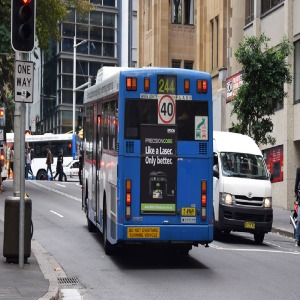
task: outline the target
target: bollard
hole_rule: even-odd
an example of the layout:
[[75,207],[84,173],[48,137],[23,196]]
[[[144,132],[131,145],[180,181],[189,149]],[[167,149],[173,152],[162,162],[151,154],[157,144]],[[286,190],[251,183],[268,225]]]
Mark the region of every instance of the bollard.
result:
[[[3,256],[6,257],[7,262],[18,263],[19,259],[19,227],[20,205],[20,198],[18,197],[10,196],[5,199],[4,224],[4,231],[3,252]],[[26,262],[28,257],[30,257],[31,253],[32,224],[32,218],[31,220],[32,212],[32,202],[30,198],[25,198],[25,208],[24,231],[24,261]]]

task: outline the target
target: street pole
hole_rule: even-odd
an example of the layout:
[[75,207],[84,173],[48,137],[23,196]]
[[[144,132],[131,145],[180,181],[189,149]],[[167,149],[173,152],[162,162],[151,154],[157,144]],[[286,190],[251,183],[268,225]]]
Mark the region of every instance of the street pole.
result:
[[75,133],[75,121],[76,103],[76,67],[76,50],[77,46],[78,46],[82,44],[87,42],[88,41],[84,40],[76,44],[76,36],[74,36],[73,53],[73,126],[72,130],[74,135]]

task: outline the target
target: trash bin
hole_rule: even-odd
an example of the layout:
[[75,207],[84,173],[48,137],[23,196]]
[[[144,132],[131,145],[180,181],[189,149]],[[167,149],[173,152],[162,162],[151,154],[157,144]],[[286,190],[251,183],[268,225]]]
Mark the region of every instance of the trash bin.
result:
[[[3,251],[3,255],[8,262],[19,262],[19,227],[20,205],[20,198],[18,197],[10,196],[5,199],[4,224],[4,232]],[[28,256],[29,258],[31,254],[32,220],[32,202],[30,198],[25,198],[24,221],[24,260],[26,263]]]

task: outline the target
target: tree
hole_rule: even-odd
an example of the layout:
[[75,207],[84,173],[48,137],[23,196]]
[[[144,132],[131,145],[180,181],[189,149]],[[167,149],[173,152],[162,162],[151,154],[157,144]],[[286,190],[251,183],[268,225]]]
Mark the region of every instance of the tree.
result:
[[[1,22],[0,27],[0,106],[4,105],[8,109],[6,110],[7,122],[6,131],[9,132],[13,127],[14,104],[13,100],[14,72],[14,52],[11,46],[11,0],[0,0],[1,9],[0,10],[0,18]],[[78,13],[85,14],[94,8],[87,0],[36,0],[36,36],[38,40],[38,44],[41,49],[47,50],[48,48],[50,38],[55,41],[59,40],[60,37],[57,23],[64,20],[67,16],[71,7],[75,8]]]
[[269,134],[273,131],[273,125],[271,117],[275,112],[276,107],[283,104],[283,99],[288,95],[284,90],[284,83],[290,84],[292,80],[290,70],[290,66],[286,59],[292,52],[293,46],[284,35],[278,46],[268,47],[269,38],[262,33],[259,37],[251,36],[245,37],[244,43],[240,45],[235,54],[236,59],[242,66],[242,75],[243,83],[237,92],[236,96],[232,101],[233,107],[231,115],[235,114],[238,121],[236,124],[232,122],[233,131],[248,135],[254,139],[257,144],[268,144],[275,145],[276,139]]

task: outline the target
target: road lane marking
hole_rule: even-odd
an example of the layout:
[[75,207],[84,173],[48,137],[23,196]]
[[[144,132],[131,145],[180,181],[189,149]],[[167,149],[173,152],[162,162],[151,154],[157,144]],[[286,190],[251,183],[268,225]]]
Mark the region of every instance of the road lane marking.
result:
[[62,184],[56,183],[55,184],[62,187],[66,187],[67,186]]
[[52,210],[50,210],[50,212],[62,218],[64,217],[64,216]]
[[296,255],[300,255],[300,252],[293,250],[295,251],[291,251],[275,250],[260,249],[256,249],[244,248],[246,249],[240,248],[226,248],[219,246],[218,246],[214,244],[210,244],[210,248],[211,247],[217,250],[232,251],[250,252],[262,252],[275,253],[292,254]]
[[59,191],[55,189],[41,184],[36,181],[31,181],[31,183],[48,190],[52,191],[56,193],[64,196],[77,201],[82,202],[82,199],[80,198],[78,198],[74,196],[72,196],[63,192]]

